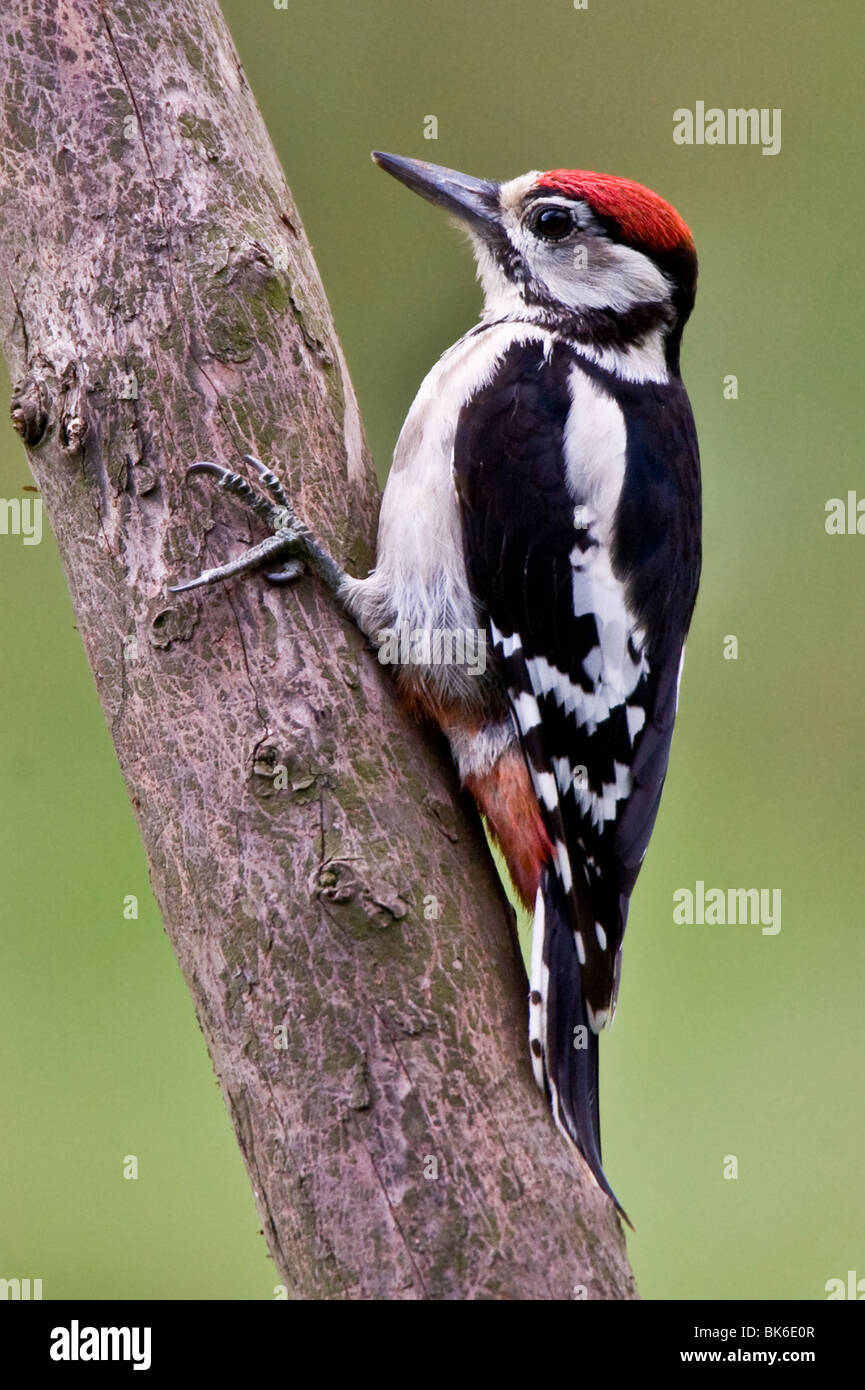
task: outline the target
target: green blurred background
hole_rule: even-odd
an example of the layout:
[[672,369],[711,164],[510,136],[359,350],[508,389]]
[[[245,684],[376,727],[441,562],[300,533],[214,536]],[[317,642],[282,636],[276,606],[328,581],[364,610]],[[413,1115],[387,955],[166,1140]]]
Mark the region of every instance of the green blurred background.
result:
[[[607,1171],[637,1226],[628,1244],[643,1298],[823,1298],[826,1279],[865,1272],[863,942],[865,766],[862,583],[865,538],[825,534],[825,501],[864,484],[861,429],[862,185],[859,169],[861,10],[805,0],[756,7],[751,0],[593,0],[581,11],[568,0],[436,0],[428,5],[394,0],[291,0],[288,10],[233,0],[223,6],[313,244],[352,372],[381,479],[413,391],[438,354],[472,322],[479,303],[468,248],[442,217],[370,165],[371,147],[428,158],[479,175],[509,177],[531,168],[588,167],[634,177],[669,197],[693,228],[702,264],[696,314],[685,337],[684,370],[701,436],[705,489],[705,571],[691,638],[666,799],[632,909],[618,1018],[602,1047],[602,1108]],[[0,1276],[42,1278],[44,1297],[270,1299],[275,1281],[248,1185],[186,991],[148,889],[146,867],[50,535],[37,547],[1,536],[0,831],[2,942],[0,1042]],[[783,108],[782,151],[673,144],[673,110],[705,105]],[[709,886],[781,888],[783,928],[674,926],[672,893],[701,879]],[[30,474],[15,435],[2,427],[0,497],[21,496]],[[139,1157],[139,1180],[123,1180],[124,1155]],[[125,895],[139,895],[139,919],[123,919]],[[738,1180],[723,1179],[725,1155],[738,1157]],[[723,659],[723,639],[738,637],[738,661]],[[738,377],[738,400],[723,399],[726,375]],[[438,140],[422,137],[428,115],[438,118]]]

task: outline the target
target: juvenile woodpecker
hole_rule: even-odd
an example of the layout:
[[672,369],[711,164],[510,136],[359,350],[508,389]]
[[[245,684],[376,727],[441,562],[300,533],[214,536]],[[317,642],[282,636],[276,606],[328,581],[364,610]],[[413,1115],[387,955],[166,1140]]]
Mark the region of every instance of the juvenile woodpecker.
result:
[[616,1200],[602,1169],[598,1109],[598,1034],[614,1015],[629,902],[654,824],[667,768],[684,646],[699,582],[701,510],[698,441],[679,366],[681,336],[695,299],[697,264],[691,233],[676,211],[652,191],[623,178],[577,170],[528,173],[501,185],[413,159],[375,153],[377,165],[458,219],[472,241],[485,301],[481,321],[444,354],[422,384],[402,429],[382,502],[376,568],[364,580],[345,576],[294,515],[276,477],[252,458],[271,501],[213,463],[195,465],[251,505],[275,533],[243,557],[182,587],[212,582],[281,555],[290,558],[278,578],[294,578],[305,561],[332,588],[373,643],[386,632],[486,632],[493,652],[482,675],[456,665],[412,662],[396,669],[399,688],[416,713],[437,723],[447,736],[460,774],[506,860],[516,891],[533,914],[528,1041],[536,1081],[549,1097],[556,1124],[581,1153],[601,1188]]

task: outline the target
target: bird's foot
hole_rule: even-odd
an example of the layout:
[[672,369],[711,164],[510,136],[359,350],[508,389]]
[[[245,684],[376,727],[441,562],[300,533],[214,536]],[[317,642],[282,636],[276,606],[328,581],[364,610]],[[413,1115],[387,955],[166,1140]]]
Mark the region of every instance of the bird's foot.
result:
[[260,491],[240,475],[210,461],[197,462],[188,469],[186,476],[204,475],[216,480],[218,486],[238,499],[246,508],[267,526],[271,534],[222,566],[204,571],[191,581],[170,587],[169,592],[177,593],[208,585],[243,574],[275,561],[284,561],[278,568],[265,570],[266,577],[274,583],[292,582],[302,576],[308,566],[335,592],[338,588],[344,574],[296,515],[277,476],[253,455],[244,455],[246,461],[255,468],[261,481]]

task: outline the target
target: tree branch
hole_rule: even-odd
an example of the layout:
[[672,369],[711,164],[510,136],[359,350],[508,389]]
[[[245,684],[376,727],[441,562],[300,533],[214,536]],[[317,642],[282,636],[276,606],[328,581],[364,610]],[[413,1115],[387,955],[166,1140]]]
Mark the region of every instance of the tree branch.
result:
[[215,0],[8,0],[1,19],[3,80],[0,288],[3,345],[16,386],[12,409],[57,538],[83,639],[146,846],[154,890],[191,994],[239,1138],[275,1264],[292,1298],[566,1298],[581,1284],[592,1299],[634,1296],[616,1216],[556,1133],[529,1071],[524,974],[480,827],[459,793],[446,756],[396,706],[389,681],[359,636],[313,579],[279,591],[256,577],[194,595],[168,596],[166,587],[257,538],[231,499],[183,482],[186,465],[202,456],[233,467],[252,449],[284,479],[298,513],[352,573],[365,573],[372,561],[377,498],[353,392],[309,246]]

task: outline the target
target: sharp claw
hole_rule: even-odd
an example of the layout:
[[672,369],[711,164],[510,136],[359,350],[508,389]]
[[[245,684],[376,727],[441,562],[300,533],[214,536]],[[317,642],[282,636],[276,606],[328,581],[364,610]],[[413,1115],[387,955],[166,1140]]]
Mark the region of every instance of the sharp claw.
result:
[[246,461],[255,468],[271,497],[281,506],[288,508],[290,504],[288,496],[281,482],[273,472],[254,455],[248,454],[243,456]]
[[280,533],[266,538],[244,551],[238,556],[218,568],[206,570],[194,579],[183,584],[169,587],[169,592],[176,593],[211,584],[243,574],[259,567],[265,562],[289,554],[292,547],[296,542],[292,538]]
[[[253,455],[244,455],[245,460],[255,469],[268,496],[259,492],[242,476],[210,460],[199,460],[187,468],[186,477],[202,474],[215,478],[222,489],[234,496],[266,524],[272,534],[223,566],[205,571],[195,579],[168,588],[170,593],[181,593],[239,575],[280,556],[294,556],[277,570],[267,573],[267,578],[276,583],[292,582],[304,574],[307,567],[335,593],[339,594],[345,578],[344,574],[295,514],[283,485],[273,472]],[[308,565],[296,556],[301,551]]]
[[198,473],[206,473],[220,478],[223,476],[230,476],[229,471],[221,466],[211,461],[203,460],[194,463],[187,468],[185,475],[187,479],[191,476]]
[[294,582],[305,574],[306,568],[301,560],[290,560],[277,571],[264,571],[266,579],[275,584]]
[[204,460],[196,462],[187,469],[186,478],[198,474],[206,474],[217,479],[218,486],[238,499],[273,530],[280,529],[279,520],[273,503],[256,491],[244,477],[213,462]]
[[212,582],[209,576],[209,572],[205,571],[195,579],[179,585],[167,586],[167,592],[171,594],[179,594],[208,584]]

